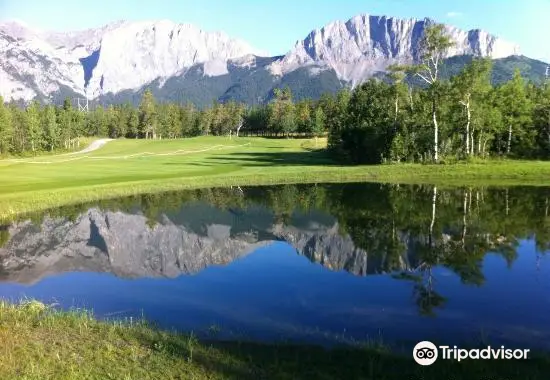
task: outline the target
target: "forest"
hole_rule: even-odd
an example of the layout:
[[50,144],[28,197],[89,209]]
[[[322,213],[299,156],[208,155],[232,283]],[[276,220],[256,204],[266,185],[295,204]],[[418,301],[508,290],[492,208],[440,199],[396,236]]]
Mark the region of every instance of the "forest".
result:
[[491,85],[492,61],[486,58],[476,58],[463,67],[462,71],[448,80],[440,78],[441,63],[452,43],[439,24],[426,29],[418,64],[405,66],[391,65],[385,78],[372,79],[353,89],[345,89],[336,94],[325,94],[319,99],[294,101],[288,88],[276,89],[272,101],[266,105],[251,107],[233,102],[222,103],[214,102],[208,107],[199,109],[192,104],[158,103],[149,90],[145,92],[137,109],[130,104],[95,106],[87,112],[78,111],[70,98],[59,106],[33,102],[22,108],[14,102],[6,104],[0,97],[0,155],[30,155],[42,152],[76,149],[80,137],[140,138],[171,139],[205,135],[227,135],[232,134],[290,138],[328,136],[328,149],[343,162],[358,164],[373,164],[389,162],[452,162],[477,158],[500,157],[542,159],[550,158],[550,83],[538,86],[523,79],[518,69],[509,81],[495,86]]

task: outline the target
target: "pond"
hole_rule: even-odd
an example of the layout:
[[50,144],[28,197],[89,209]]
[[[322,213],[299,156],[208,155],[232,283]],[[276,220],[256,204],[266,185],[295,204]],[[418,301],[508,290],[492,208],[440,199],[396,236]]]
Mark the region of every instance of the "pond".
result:
[[450,188],[373,184],[320,184],[210,189],[137,196],[61,208],[22,217],[0,228],[0,297],[15,301],[28,296],[65,308],[90,308],[99,318],[146,318],[163,328],[193,331],[200,336],[221,339],[243,339],[331,343],[376,342],[406,348],[423,339],[450,345],[483,341],[517,347],[550,349],[550,258],[550,188]]

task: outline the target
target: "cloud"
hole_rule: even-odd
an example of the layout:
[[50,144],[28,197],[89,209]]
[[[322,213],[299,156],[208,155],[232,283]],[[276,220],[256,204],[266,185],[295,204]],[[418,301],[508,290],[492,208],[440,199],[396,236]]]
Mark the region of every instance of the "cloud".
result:
[[451,11],[446,14],[447,19],[448,18],[455,18],[460,17],[464,14],[462,12],[452,11]]

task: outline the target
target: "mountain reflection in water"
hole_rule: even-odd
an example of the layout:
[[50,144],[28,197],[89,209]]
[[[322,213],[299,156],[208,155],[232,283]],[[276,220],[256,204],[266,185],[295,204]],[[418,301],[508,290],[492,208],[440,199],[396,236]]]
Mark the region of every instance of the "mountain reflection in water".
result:
[[369,184],[329,184],[198,190],[131,197],[57,209],[40,214],[23,216],[0,229],[0,296],[11,298],[26,296],[57,302],[66,307],[81,305],[93,308],[98,315],[144,315],[165,327],[204,330],[219,324],[222,330],[262,339],[289,338],[312,340],[341,339],[363,340],[381,336],[384,341],[429,339],[457,344],[457,339],[478,339],[483,334],[503,342],[531,345],[550,345],[550,328],[545,317],[550,310],[550,268],[545,254],[550,250],[549,188],[446,188]]

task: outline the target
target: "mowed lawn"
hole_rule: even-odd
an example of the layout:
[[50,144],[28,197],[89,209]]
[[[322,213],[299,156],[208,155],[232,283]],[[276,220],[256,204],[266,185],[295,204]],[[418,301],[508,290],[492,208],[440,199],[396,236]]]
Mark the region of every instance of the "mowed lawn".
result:
[[19,213],[102,198],[157,191],[214,186],[277,184],[283,183],[372,181],[410,183],[430,183],[442,185],[550,185],[550,163],[537,161],[490,161],[473,164],[437,165],[406,164],[365,166],[343,166],[334,162],[325,151],[326,139],[284,139],[209,137],[198,137],[178,140],[114,140],[94,152],[58,155],[48,155],[32,158],[0,160],[0,218],[5,219]]

